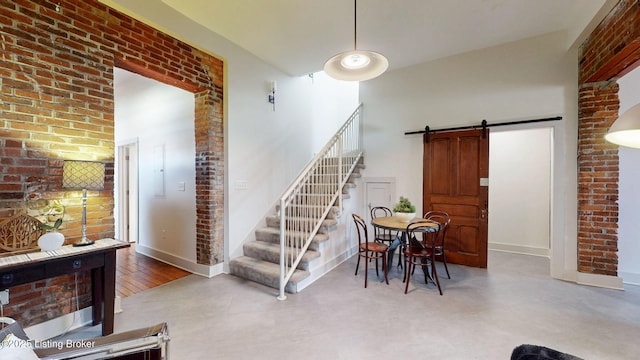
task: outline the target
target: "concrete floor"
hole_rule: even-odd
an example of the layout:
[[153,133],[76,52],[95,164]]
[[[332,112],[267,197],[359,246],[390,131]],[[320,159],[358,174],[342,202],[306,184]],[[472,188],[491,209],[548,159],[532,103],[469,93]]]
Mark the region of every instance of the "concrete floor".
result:
[[388,286],[375,277],[375,270],[370,270],[369,287],[364,289],[362,267],[358,277],[354,276],[355,256],[299,294],[289,294],[287,301],[277,301],[275,290],[228,275],[222,275],[209,279],[193,275],[123,299],[123,312],[115,316],[115,331],[119,332],[167,321],[170,334],[170,359],[399,359],[403,358],[474,359],[509,359],[513,348],[524,343],[542,345],[587,359],[636,359],[640,353],[640,287],[627,286],[625,291],[596,288],[555,280],[549,277],[549,261],[545,258],[496,252],[490,252],[488,270],[450,265],[452,279],[441,276],[444,297],[439,295],[433,283],[425,285],[421,272],[416,270],[407,295],[403,294],[402,273],[398,270],[391,271]]

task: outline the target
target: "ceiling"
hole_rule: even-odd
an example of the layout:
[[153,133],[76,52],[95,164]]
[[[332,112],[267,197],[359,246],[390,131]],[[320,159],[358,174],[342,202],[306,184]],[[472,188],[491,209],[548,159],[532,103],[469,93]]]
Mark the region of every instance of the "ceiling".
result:
[[[589,32],[618,0],[359,0],[357,4],[357,49],[378,51],[388,57],[390,70],[396,69],[453,55],[562,30],[568,30],[567,48],[584,39],[585,27]],[[354,50],[354,2],[350,0],[161,0],[166,4],[293,77],[322,70],[324,62],[332,56],[343,51]]]

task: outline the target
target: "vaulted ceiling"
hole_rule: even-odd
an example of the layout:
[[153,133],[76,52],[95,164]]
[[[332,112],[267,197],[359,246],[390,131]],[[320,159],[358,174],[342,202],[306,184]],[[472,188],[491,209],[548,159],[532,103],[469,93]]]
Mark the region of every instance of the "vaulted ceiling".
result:
[[[391,70],[457,54],[563,30],[567,31],[567,49],[583,41],[585,37],[618,0],[358,0],[357,5],[357,48],[361,50],[373,50],[384,54],[389,60]],[[298,76],[322,70],[324,62],[333,55],[354,48],[354,1],[350,0],[160,0],[181,13],[290,75]]]

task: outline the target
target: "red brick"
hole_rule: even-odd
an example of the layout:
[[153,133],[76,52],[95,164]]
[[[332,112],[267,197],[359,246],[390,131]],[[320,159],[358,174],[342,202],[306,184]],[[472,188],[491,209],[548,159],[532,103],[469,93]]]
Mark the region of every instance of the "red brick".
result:
[[[212,265],[222,261],[222,227],[224,215],[218,204],[223,204],[223,184],[215,178],[224,168],[222,114],[223,62],[94,0],[49,2],[34,0],[21,0],[12,2],[0,2],[0,22],[3,26],[3,51],[0,55],[0,73],[3,85],[0,92],[4,106],[12,111],[3,111],[3,128],[0,132],[0,164],[9,164],[2,168],[0,197],[4,204],[15,204],[13,208],[1,209],[0,214],[11,214],[24,206],[24,200],[35,198],[67,200],[65,196],[77,196],[72,192],[63,191],[61,184],[61,156],[89,159],[107,159],[110,175],[106,177],[105,192],[99,195],[97,208],[93,209],[101,218],[89,229],[96,235],[113,237],[113,159],[114,155],[113,65],[127,68],[135,65],[147,69],[145,76],[194,92],[196,97],[196,133],[203,134],[196,138],[196,146],[208,152],[212,160],[201,164],[196,179],[199,184],[213,183],[217,186],[200,186],[197,191],[198,223],[206,225],[197,234],[197,259],[199,264]],[[68,291],[60,291],[61,296],[45,296],[45,282],[36,283],[33,293],[42,295],[33,299],[26,293],[24,302],[5,308],[6,313],[18,314],[23,325],[28,326],[71,311]],[[66,221],[64,231],[68,239],[80,236],[80,221]],[[81,207],[72,203],[66,210],[71,218],[80,218]],[[89,304],[88,285],[85,280],[81,303],[83,307]],[[64,278],[56,281],[65,289],[73,288],[73,282]],[[62,11],[57,13],[53,7],[60,3]],[[206,167],[216,171],[201,171]]]
[[579,200],[578,205],[579,220],[578,229],[578,270],[583,272],[616,276],[617,272],[618,173],[619,169],[617,147],[604,141],[603,136],[618,115],[619,106],[617,98],[618,86],[612,81],[630,71],[640,59],[640,10],[635,1],[621,0],[584,42],[580,49],[579,76],[579,130],[578,140],[579,162],[578,185]]

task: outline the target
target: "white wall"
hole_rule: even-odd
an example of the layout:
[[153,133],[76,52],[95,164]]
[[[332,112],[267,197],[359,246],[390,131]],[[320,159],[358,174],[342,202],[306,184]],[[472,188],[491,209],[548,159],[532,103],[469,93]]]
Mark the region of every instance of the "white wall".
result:
[[[115,110],[115,142],[132,139],[138,139],[138,200],[139,204],[138,223],[138,250],[149,250],[155,252],[154,256],[164,259],[173,258],[172,263],[188,268],[190,264],[196,264],[195,207],[195,171],[194,94],[121,69],[114,69],[114,78],[117,85],[114,90]],[[184,183],[184,191],[179,188],[180,183]],[[163,169],[159,171],[161,164]]]
[[[637,183],[640,178],[640,149],[620,147],[619,152],[619,195],[618,250],[619,262],[618,273],[625,283],[640,285],[640,243],[639,239],[640,229],[640,188]],[[618,80],[620,105],[619,113],[621,114],[634,105],[640,103],[640,68],[637,68]]]
[[[386,73],[378,78],[362,83],[360,87],[361,100],[365,105],[365,146],[367,162],[365,177],[396,177],[397,193],[406,195],[421,208],[422,188],[422,139],[421,135],[405,136],[404,131],[423,129],[427,125],[433,128],[478,124],[485,118],[489,123],[540,118],[561,115],[563,120],[544,125],[554,128],[553,194],[552,247],[553,258],[551,271],[554,277],[576,280],[577,197],[576,193],[577,91],[577,54],[575,50],[566,51],[566,33],[560,32],[487,49],[472,52]],[[522,125],[516,129],[531,127]]]
[[[358,104],[357,84],[332,80],[321,73],[315,74],[313,80],[306,76],[298,78],[277,77],[276,112],[272,111],[266,92],[262,91],[253,99],[248,99],[242,90],[253,91],[254,83],[247,75],[260,78],[265,75],[249,73],[253,67],[237,69],[237,75],[229,75],[228,140],[228,176],[229,254],[231,259],[242,255],[242,244],[255,238],[254,229],[263,225],[262,220],[267,213],[275,210],[274,206],[286,188],[305,166],[347,119]],[[238,78],[250,81],[247,85],[231,90],[238,83]],[[230,60],[229,71],[234,70],[234,63]],[[246,106],[252,102],[255,106]]]
[[[317,72],[312,80],[310,76],[290,77],[218,35],[187,19],[159,0],[106,0],[102,2],[128,14],[188,43],[210,52],[225,61],[225,97],[224,101],[225,153],[227,167],[225,171],[225,268],[229,259],[242,255],[242,243],[254,239],[254,229],[260,226],[265,215],[274,210],[276,200],[304,166],[348,117],[358,105],[358,83],[334,81]],[[267,100],[271,80],[277,81],[276,111],[272,111],[272,106]],[[214,275],[226,270],[219,266],[211,267],[208,276]]]
[[499,128],[493,128],[490,133],[489,170],[489,224],[488,228],[489,249],[515,252],[527,254],[548,256],[550,248],[551,148],[552,134],[550,128],[509,131],[499,131]]

